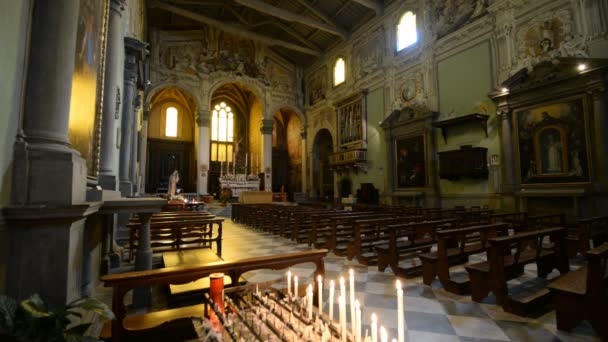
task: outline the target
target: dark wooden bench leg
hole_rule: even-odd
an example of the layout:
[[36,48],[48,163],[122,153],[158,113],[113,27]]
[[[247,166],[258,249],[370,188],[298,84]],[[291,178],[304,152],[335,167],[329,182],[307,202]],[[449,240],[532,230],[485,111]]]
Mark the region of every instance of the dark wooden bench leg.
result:
[[426,285],[431,285],[431,284],[436,277],[437,275],[436,267],[437,263],[436,261],[426,260],[422,261],[422,269],[423,283]]
[[579,296],[574,296],[571,294],[560,292],[554,293],[554,298],[556,313],[556,318],[557,328],[560,330],[569,331],[574,328],[583,316],[583,313],[578,310],[581,306],[577,303],[583,299]]
[[481,272],[469,271],[469,275],[471,286],[471,297],[473,301],[477,302],[481,302],[484,298],[488,296],[490,291],[488,282],[488,278],[489,274]]

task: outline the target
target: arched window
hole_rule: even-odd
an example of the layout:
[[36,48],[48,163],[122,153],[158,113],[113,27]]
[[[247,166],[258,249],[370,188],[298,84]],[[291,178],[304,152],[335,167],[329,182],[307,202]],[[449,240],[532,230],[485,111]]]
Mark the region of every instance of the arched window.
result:
[[231,108],[224,102],[215,105],[212,112],[212,125],[211,138],[212,142],[211,147],[211,160],[221,162],[233,162],[233,145],[234,137],[233,133],[234,123],[234,115]]
[[177,137],[178,119],[178,110],[174,107],[168,107],[166,110],[165,132],[165,136],[170,137]]
[[416,15],[412,12],[408,10],[401,18],[397,27],[397,51],[400,51],[405,48],[417,42],[418,37],[417,36],[416,19]]
[[336,86],[344,82],[345,80],[345,63],[343,58],[338,58],[334,66],[334,86]]

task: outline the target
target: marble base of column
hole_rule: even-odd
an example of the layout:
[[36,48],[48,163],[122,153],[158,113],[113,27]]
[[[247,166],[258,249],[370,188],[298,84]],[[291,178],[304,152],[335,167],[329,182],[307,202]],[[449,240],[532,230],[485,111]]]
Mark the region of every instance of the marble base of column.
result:
[[119,186],[119,190],[120,192],[123,197],[129,197],[133,196],[133,184],[129,181],[120,181]]
[[112,174],[100,174],[98,178],[98,182],[102,189],[107,190],[117,190],[118,186],[117,180],[117,176]]
[[[53,308],[63,306],[67,303],[82,297],[83,281],[84,277],[91,280],[86,274],[95,272],[95,268],[87,269],[83,255],[86,246],[92,246],[82,243],[85,239],[85,218],[98,210],[102,203],[58,207],[7,207],[3,209],[3,215],[8,223],[10,238],[10,257],[7,263],[7,294],[19,300],[27,298],[36,292]],[[99,263],[99,259],[89,261]]]
[[27,151],[25,155],[15,155],[16,158],[26,158],[27,172],[13,176],[18,184],[25,181],[27,185],[27,194],[26,201],[31,204],[43,203],[46,204],[69,205],[78,203],[82,203],[86,201],[86,183],[87,169],[85,160],[75,151],[68,148],[64,150],[51,148],[49,149],[45,148],[44,144],[27,144]]

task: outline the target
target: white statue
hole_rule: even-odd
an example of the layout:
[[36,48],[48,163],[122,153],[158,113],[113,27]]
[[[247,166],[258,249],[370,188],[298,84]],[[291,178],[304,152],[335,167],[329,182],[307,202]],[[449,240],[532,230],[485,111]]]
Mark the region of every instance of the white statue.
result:
[[169,178],[169,193],[168,191],[169,196],[175,196],[177,191],[177,184],[179,181],[179,175],[177,170],[175,170],[171,175]]
[[562,172],[562,165],[561,146],[561,142],[553,140],[553,135],[548,135],[547,152],[547,157],[548,163],[546,171],[549,173],[558,173]]

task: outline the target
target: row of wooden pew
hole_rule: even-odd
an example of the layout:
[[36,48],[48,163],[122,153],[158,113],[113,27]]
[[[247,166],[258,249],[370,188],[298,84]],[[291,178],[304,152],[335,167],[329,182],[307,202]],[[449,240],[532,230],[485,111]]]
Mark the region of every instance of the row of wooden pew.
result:
[[[222,242],[223,218],[219,218],[212,214],[202,211],[172,211],[155,213],[150,220],[150,240],[153,253],[161,253],[167,251],[172,251],[199,248],[212,248],[214,243],[219,257],[222,253]],[[140,227],[139,217],[133,217],[127,225],[130,231],[129,242],[129,262],[133,259],[135,252],[138,248],[138,244]]]

